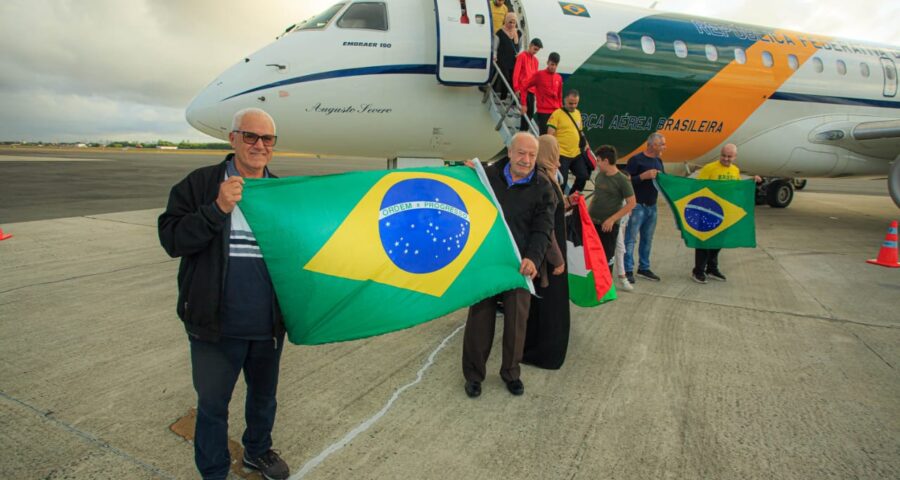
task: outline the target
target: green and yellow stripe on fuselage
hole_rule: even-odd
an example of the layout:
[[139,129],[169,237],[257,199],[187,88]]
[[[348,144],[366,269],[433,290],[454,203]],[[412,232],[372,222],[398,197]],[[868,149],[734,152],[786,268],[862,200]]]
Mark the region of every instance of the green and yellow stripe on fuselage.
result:
[[[668,147],[664,158],[669,162],[684,162],[700,158],[723,143],[819,50],[830,46],[831,39],[782,30],[763,31],[758,27],[720,22],[674,14],[661,14],[640,18],[618,32],[622,47],[615,50],[606,45],[600,47],[566,79],[566,89],[575,88],[582,92],[580,108],[585,117],[585,125],[589,140],[595,146],[603,143],[615,145],[625,159],[640,150],[649,134],[658,130],[666,135]],[[646,35],[655,40],[656,52],[650,56],[642,51],[641,40]],[[689,52],[683,59],[676,56],[674,46],[676,39],[686,43]],[[763,51],[771,53],[776,61],[772,67],[763,66]],[[715,60],[707,59],[706,45],[712,45],[718,54]],[[735,62],[735,49],[744,50],[746,63]],[[788,55],[796,55],[798,69],[791,68],[787,61]]]

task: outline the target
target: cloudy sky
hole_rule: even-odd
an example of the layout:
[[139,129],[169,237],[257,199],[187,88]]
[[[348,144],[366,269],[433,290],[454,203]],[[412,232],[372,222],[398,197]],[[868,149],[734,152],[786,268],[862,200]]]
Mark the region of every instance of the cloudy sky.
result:
[[[258,0],[254,2],[227,0],[1,0],[0,15],[0,140],[61,141],[145,140],[163,139],[208,141],[212,139],[192,129],[184,119],[184,108],[196,93],[230,65],[268,43],[291,24],[322,11],[337,0]],[[891,0],[729,0],[659,0],[656,9],[899,45],[900,31],[895,25],[900,15],[900,2]],[[653,1],[621,0],[617,2],[648,7]]]

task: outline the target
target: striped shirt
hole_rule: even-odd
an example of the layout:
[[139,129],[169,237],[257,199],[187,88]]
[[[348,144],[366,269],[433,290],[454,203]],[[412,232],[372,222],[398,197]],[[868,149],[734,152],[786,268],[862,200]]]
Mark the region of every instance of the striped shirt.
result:
[[[274,289],[260,249],[255,237],[239,206],[236,206],[230,215],[229,256],[225,276],[225,293],[222,306],[221,333],[223,336],[250,340],[266,340],[272,338],[274,330]],[[231,160],[227,165],[225,178],[240,175]],[[264,177],[269,176],[266,169]]]

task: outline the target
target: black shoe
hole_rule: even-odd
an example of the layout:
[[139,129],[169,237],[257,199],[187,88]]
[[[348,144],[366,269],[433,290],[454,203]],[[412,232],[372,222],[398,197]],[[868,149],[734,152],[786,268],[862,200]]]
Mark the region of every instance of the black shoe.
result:
[[629,283],[634,284],[635,282],[635,280],[633,272],[629,271],[625,273],[626,277]]
[[474,398],[479,397],[481,393],[481,382],[472,380],[468,380],[465,384],[465,391],[469,398]]
[[514,395],[519,396],[524,394],[524,385],[522,381],[518,379],[506,382],[506,386],[510,393]]
[[649,269],[645,270],[639,270],[638,269],[637,274],[642,277],[653,281],[660,281],[661,279]]
[[248,458],[246,449],[243,456],[243,466],[259,471],[263,477],[268,480],[284,480],[289,478],[290,474],[289,468],[285,461],[280,457],[276,451],[270,449],[258,457],[252,459]]
[[726,281],[726,278],[720,271],[716,270],[708,270],[710,271],[706,271],[706,275],[715,280],[722,281]]
[[701,273],[693,273],[693,271],[691,277],[693,281],[694,281],[701,284],[706,284],[707,282],[707,278],[705,274]]

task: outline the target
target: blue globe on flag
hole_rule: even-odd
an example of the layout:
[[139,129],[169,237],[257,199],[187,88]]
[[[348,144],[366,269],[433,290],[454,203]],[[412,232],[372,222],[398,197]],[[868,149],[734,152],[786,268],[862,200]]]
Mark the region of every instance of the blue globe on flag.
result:
[[425,178],[401,180],[388,189],[380,205],[379,218],[379,234],[382,247],[390,260],[399,268],[407,272],[420,274],[434,272],[447,266],[460,255],[469,237],[470,219],[464,203],[458,194],[449,186],[439,181]]
[[703,196],[692,198],[685,207],[684,212],[684,217],[689,226],[700,232],[709,232],[719,227],[724,222],[724,210],[716,201],[711,198]]

